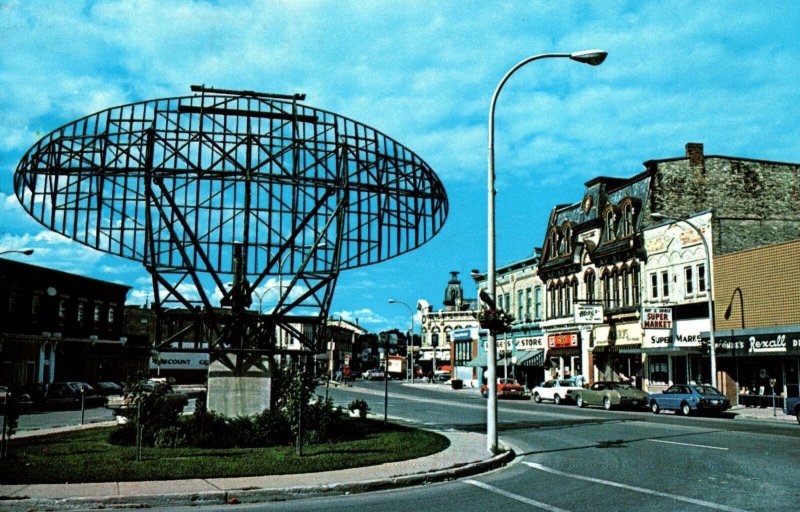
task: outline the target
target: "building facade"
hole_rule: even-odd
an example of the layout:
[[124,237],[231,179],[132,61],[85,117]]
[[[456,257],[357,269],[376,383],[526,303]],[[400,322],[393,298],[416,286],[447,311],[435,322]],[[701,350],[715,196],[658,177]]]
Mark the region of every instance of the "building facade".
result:
[[56,381],[70,380],[91,382],[107,380],[122,381],[146,366],[150,347],[137,345],[136,340],[128,340],[124,332],[124,303],[129,287],[0,258],[0,297],[3,313],[0,321],[0,384],[7,385],[46,384]]

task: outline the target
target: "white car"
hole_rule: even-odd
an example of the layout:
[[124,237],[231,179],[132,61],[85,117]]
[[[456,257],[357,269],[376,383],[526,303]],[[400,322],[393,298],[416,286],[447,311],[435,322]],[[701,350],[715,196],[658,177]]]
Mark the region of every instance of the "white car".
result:
[[573,381],[567,380],[548,380],[533,388],[532,395],[535,402],[539,403],[543,400],[553,401],[556,406],[566,400],[572,400],[571,392],[582,390],[583,388],[575,385]]
[[372,369],[365,371],[362,375],[363,380],[384,380],[384,370],[375,368],[377,369]]

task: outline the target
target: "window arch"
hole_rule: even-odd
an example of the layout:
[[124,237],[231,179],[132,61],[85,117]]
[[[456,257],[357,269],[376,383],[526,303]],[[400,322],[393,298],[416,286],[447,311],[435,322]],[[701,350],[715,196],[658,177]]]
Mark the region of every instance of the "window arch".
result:
[[616,215],[613,208],[610,207],[606,209],[604,216],[604,223],[603,238],[605,242],[610,242],[616,240]]

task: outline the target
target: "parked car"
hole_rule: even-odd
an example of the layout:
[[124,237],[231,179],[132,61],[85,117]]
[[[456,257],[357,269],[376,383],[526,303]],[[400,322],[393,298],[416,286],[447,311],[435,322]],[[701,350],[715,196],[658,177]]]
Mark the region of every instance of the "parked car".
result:
[[786,399],[785,413],[790,415],[794,415],[800,424],[800,397],[790,397]]
[[564,379],[552,379],[541,383],[532,389],[531,393],[535,402],[540,403],[544,400],[553,401],[557,406],[566,400],[572,400],[571,392],[584,389],[575,385],[573,381]]
[[[529,397],[525,394],[523,386],[513,379],[503,378],[497,380],[497,398],[513,398],[528,399]],[[481,393],[484,398],[488,398],[488,388],[487,384],[483,384],[481,388]]]
[[363,380],[383,380],[385,375],[384,370],[377,368],[372,369],[365,371],[362,375]]
[[81,382],[70,381],[68,382],[54,382],[46,385],[44,389],[43,404],[45,408],[54,409],[72,409],[79,408],[83,405],[84,408],[103,406],[104,398],[98,394],[94,388],[87,383]]
[[656,414],[663,410],[672,410],[686,416],[694,412],[709,412],[718,414],[730,408],[730,400],[714,387],[706,385],[682,384],[675,384],[660,393],[651,394],[649,399],[652,412]]
[[594,382],[589,388],[582,388],[579,390],[573,391],[571,395],[578,407],[583,407],[588,405],[601,406],[608,410],[614,407],[626,407],[630,408],[645,407],[648,405],[648,394],[634,387],[630,383],[606,381]]
[[449,371],[439,370],[437,370],[434,374],[434,381],[439,382],[446,382],[450,380],[451,379],[451,375]]
[[101,381],[99,382],[92,383],[92,387],[94,388],[97,393],[105,397],[113,395],[119,395],[123,394],[123,387],[119,384],[115,382],[107,381]]
[[[153,380],[148,380],[143,385],[143,393],[162,393],[170,405],[178,412],[182,411],[188,403],[189,399],[188,394],[174,390],[170,384],[166,382]],[[121,395],[112,395],[105,398],[105,407],[111,410],[113,415],[119,418],[127,416],[133,407],[131,396],[125,394]]]

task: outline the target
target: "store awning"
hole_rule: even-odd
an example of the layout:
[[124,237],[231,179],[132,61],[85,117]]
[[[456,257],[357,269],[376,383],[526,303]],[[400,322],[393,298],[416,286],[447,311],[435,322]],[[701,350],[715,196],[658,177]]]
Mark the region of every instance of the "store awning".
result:
[[520,366],[539,367],[544,367],[544,350],[536,350],[534,351],[523,351],[517,353],[516,364]]
[[469,361],[466,366],[473,367],[484,367],[488,366],[487,359],[487,353],[481,353],[475,358]]
[[[616,353],[627,354],[642,353],[641,344],[632,344],[628,345],[603,345],[595,346],[592,351],[594,354],[603,353]],[[636,352],[637,349],[640,352]]]
[[694,354],[699,353],[699,349],[695,347],[676,347],[673,346],[669,347],[662,347],[628,348],[619,348],[619,354],[635,354],[658,355]]

